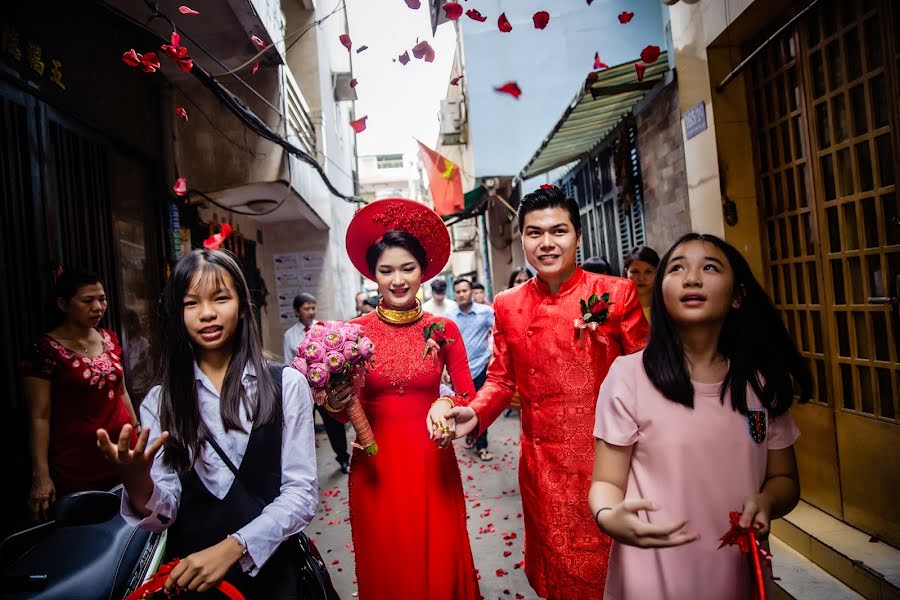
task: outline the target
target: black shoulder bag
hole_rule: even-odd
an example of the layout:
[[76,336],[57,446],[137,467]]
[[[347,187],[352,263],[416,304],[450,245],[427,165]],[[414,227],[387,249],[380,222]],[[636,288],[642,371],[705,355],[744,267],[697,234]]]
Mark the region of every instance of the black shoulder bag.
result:
[[[302,597],[309,600],[341,600],[334,588],[326,566],[315,544],[302,531],[287,539],[283,544],[293,544],[296,551]],[[206,439],[235,476],[235,481],[240,482],[237,468],[218,444],[201,419],[201,426]],[[283,410],[282,379],[282,371],[285,366],[278,364],[269,364],[268,368],[273,384],[279,407]],[[263,508],[267,503],[261,498],[255,497]]]

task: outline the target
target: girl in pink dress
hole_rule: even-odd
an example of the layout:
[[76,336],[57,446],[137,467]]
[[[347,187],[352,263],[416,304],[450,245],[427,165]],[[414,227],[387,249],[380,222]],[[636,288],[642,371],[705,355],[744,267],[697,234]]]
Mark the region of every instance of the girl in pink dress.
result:
[[759,535],[767,535],[770,521],[789,512],[799,500],[799,483],[793,447],[799,433],[788,411],[797,389],[801,403],[810,398],[812,383],[809,371],[771,302],[738,251],[715,236],[688,233],[677,242],[662,259],[653,287],[650,341],[643,352],[617,358],[600,390],[595,419],[596,452],[589,502],[598,526],[613,539],[605,599],[751,599],[754,585],[748,556],[733,547],[718,549],[721,535],[729,529],[729,511],[741,511],[740,526],[760,523]]

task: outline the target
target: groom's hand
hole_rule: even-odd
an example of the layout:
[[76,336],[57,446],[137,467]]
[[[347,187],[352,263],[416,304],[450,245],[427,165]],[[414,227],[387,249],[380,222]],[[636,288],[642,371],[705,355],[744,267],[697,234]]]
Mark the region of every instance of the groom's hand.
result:
[[477,429],[478,425],[478,418],[473,408],[467,407],[456,407],[447,411],[444,415],[446,419],[455,419],[455,440],[467,436]]

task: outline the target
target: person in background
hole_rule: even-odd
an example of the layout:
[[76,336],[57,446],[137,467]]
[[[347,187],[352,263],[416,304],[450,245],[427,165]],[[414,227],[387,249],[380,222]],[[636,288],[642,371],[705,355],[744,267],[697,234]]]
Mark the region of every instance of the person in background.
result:
[[650,321],[653,283],[660,260],[659,256],[653,249],[646,246],[637,246],[626,255],[624,263],[626,277],[635,283],[646,320]]
[[[283,345],[284,359],[285,364],[289,365],[292,361],[300,344],[305,338],[307,332],[314,323],[316,316],[316,298],[309,293],[302,293],[295,298],[293,304],[299,322],[285,332]],[[342,473],[349,473],[349,456],[347,444],[345,426],[341,423],[329,416],[322,406],[316,405],[315,409],[320,415],[331,446],[334,451]]]
[[365,315],[375,311],[378,305],[378,299],[375,297],[369,297],[363,302],[360,314],[359,316]]
[[32,468],[32,480],[28,503],[34,521],[45,521],[50,506],[58,497],[83,490],[107,490],[120,483],[119,472],[96,451],[95,433],[98,428],[105,428],[117,437],[126,425],[130,432],[138,423],[125,383],[121,349],[115,332],[98,327],[108,307],[104,286],[95,274],[71,269],[58,278],[48,300],[50,330],[35,342],[22,361],[23,384],[29,411],[29,440]]
[[478,282],[472,282],[472,298],[474,302],[480,304],[485,305],[489,307],[493,304],[487,300],[486,290],[484,285]]
[[605,257],[591,257],[584,261],[581,266],[583,270],[597,274],[610,275],[616,275],[612,271],[611,266]]
[[356,294],[355,299],[355,307],[357,316],[362,314],[363,303],[370,297],[369,292],[365,291],[361,291]]
[[423,306],[423,310],[436,316],[445,316],[456,309],[456,302],[446,299],[447,285],[445,279],[435,279],[431,284],[432,298],[425,302]]
[[[458,278],[454,283],[454,294],[456,298],[457,308],[446,316],[457,324],[462,335],[468,357],[468,364],[476,392],[484,385],[487,375],[487,367],[492,355],[491,333],[494,323],[494,312],[492,308],[473,301],[473,285],[467,278]],[[481,461],[487,462],[493,459],[488,447],[487,429],[485,426],[477,438],[466,437],[466,448],[474,447]]]
[[534,273],[527,267],[521,266],[516,268],[511,272],[508,284],[507,289],[512,289],[526,282],[534,276]]

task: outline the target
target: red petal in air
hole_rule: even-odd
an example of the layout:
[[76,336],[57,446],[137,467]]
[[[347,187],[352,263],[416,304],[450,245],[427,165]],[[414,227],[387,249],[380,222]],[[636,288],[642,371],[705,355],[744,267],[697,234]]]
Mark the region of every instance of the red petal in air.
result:
[[176,180],[173,189],[174,193],[179,196],[183,196],[186,194],[187,186],[186,178],[182,177],[177,179]]
[[355,88],[358,84],[358,80],[354,78],[352,79],[351,79],[349,84],[351,88]]
[[642,63],[635,63],[634,65],[637,76],[638,81],[643,81],[644,73],[646,69],[646,65]]
[[131,67],[135,67],[141,64],[142,55],[138,53],[133,49],[131,49],[122,55],[122,59],[125,64]]
[[398,60],[402,65],[406,65],[410,60],[409,53],[410,52],[406,51],[404,53],[400,55]]
[[160,63],[157,54],[154,52],[149,52],[144,54],[141,58],[141,67],[143,71],[149,73],[156,72],[156,70],[160,68]]
[[259,67],[259,62],[256,62],[253,67],[251,74],[252,75],[253,75],[258,71]]
[[480,22],[485,22],[487,19],[487,17],[483,16],[480,12],[474,9],[471,9],[465,12],[466,15],[473,20]]
[[456,2],[446,2],[442,7],[448,20],[456,20],[460,18],[463,13],[463,9],[462,5]]
[[367,115],[360,118],[351,122],[350,124],[354,131],[358,134],[366,129],[366,125]]
[[198,15],[201,14],[197,11],[185,5],[181,5],[178,9],[181,14],[190,15]]
[[421,1],[419,0],[405,0],[406,3],[409,8],[415,10],[419,9],[421,5]]
[[499,17],[498,20],[498,27],[501,32],[508,32],[512,31],[512,27],[506,16],[504,11]]
[[255,35],[252,35],[251,38],[252,42],[262,49],[266,48],[266,43],[261,39]]
[[548,24],[550,19],[550,14],[546,11],[537,11],[533,16],[534,28],[543,30]]
[[640,55],[643,62],[649,64],[656,62],[660,56],[661,52],[660,47],[653,45],[649,45],[642,50]]
[[340,42],[349,52],[352,46],[352,42],[348,34],[342,34],[338,37]]
[[435,52],[434,50],[427,41],[423,41],[416,44],[412,49],[413,56],[418,59],[422,59],[427,62],[433,62],[435,56]]
[[608,65],[600,60],[599,53],[595,52],[593,68],[594,70],[609,69]]
[[464,76],[459,76],[451,79],[450,84],[453,85],[459,85],[460,80],[464,78]]
[[177,107],[176,110],[176,114],[187,122],[189,118],[186,110],[182,107]]
[[232,227],[227,223],[222,223],[220,227],[220,232],[213,235],[204,240],[203,245],[206,248],[212,250],[218,250],[232,231]]
[[626,24],[632,20],[634,16],[634,12],[624,11],[618,15],[618,19],[621,24]]
[[498,92],[508,94],[517,99],[519,98],[522,92],[516,82],[509,82],[501,86],[493,88]]

